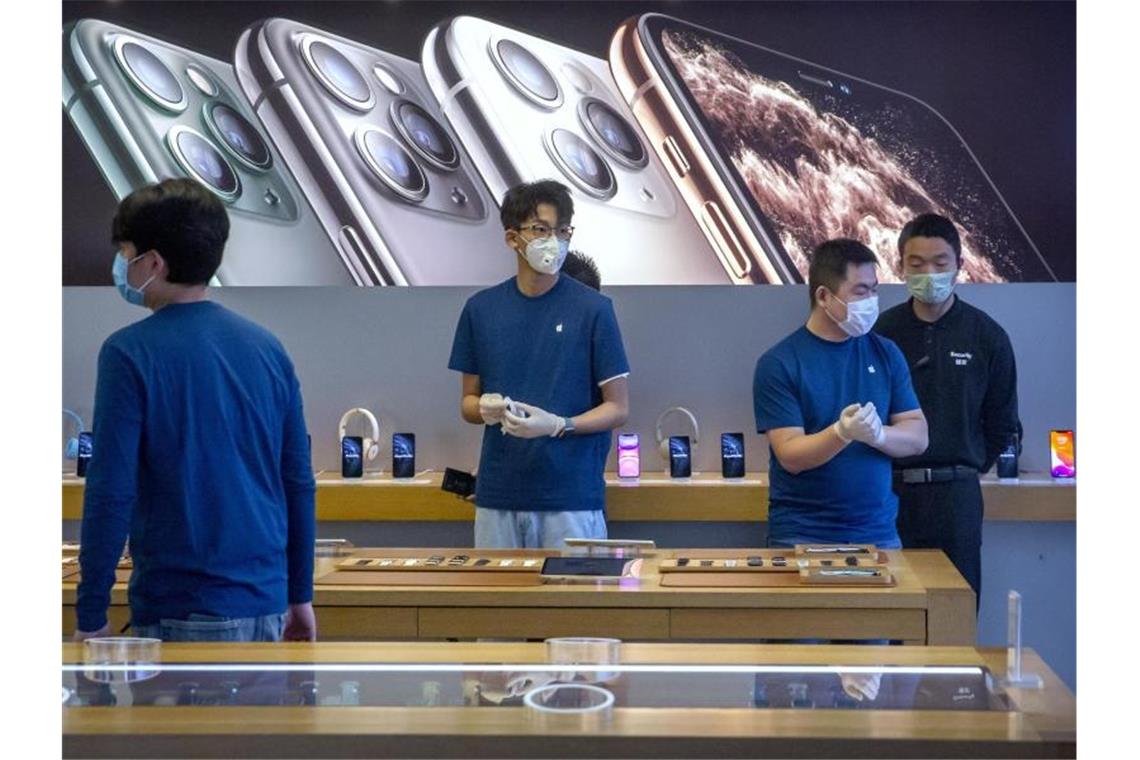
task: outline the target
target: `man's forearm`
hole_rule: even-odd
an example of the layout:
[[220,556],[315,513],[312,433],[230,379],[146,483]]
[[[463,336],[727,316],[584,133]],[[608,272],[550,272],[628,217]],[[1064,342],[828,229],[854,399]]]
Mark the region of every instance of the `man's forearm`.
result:
[[287,570],[288,574],[287,591],[289,604],[299,604],[312,601],[313,595],[313,573],[315,557],[315,490],[301,488],[286,494],[289,519],[287,535]]
[[104,499],[90,495],[85,499],[80,541],[80,556],[81,580],[77,590],[76,607],[78,629],[82,631],[97,631],[106,624],[112,586],[115,582],[115,572],[129,533],[129,516],[134,499]]
[[483,425],[484,421],[480,412],[479,405],[480,395],[469,394],[464,396],[461,401],[461,416],[467,423]]
[[901,420],[893,425],[887,425],[883,426],[884,441],[875,447],[892,458],[901,458],[915,456],[924,452],[928,445],[928,427],[925,420],[917,419]]
[[786,441],[775,450],[780,465],[791,474],[796,474],[822,466],[839,454],[848,445],[835,433],[834,426],[830,426],[814,434],[805,434]]
[[586,434],[609,431],[618,428],[628,420],[628,407],[613,401],[603,401],[602,403],[586,412],[571,418],[578,434]]

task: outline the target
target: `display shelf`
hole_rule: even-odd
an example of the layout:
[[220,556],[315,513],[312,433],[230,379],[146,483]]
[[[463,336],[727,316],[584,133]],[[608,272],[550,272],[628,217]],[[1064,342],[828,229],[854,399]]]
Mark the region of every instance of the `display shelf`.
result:
[[[724,480],[719,473],[698,473],[689,479],[673,480],[660,473],[647,473],[639,480],[618,479],[615,473],[606,473],[607,518],[612,522],[760,522],[767,521],[768,473],[750,473],[744,479]],[[442,473],[426,471],[409,480],[393,480],[390,476],[369,474],[363,479],[345,480],[335,473],[319,473],[317,479],[317,516],[319,521],[438,521],[471,522],[474,517],[474,505],[440,489]],[[986,521],[1072,522],[1076,520],[1076,481],[1059,481],[1042,474],[1024,474],[1019,481],[1011,482],[988,477],[982,479]],[[81,519],[84,480],[65,475],[62,488],[62,519]]]

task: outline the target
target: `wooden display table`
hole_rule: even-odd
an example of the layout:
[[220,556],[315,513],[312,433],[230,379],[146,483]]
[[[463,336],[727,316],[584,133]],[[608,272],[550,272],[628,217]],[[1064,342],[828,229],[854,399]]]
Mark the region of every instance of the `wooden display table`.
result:
[[[1026,650],[1023,667],[1044,677],[1044,689],[1006,691],[1009,709],[968,711],[945,709],[828,709],[825,704],[805,709],[760,709],[749,705],[750,688],[728,706],[693,708],[650,706],[613,686],[617,699],[608,718],[591,722],[538,720],[523,706],[470,707],[451,700],[443,706],[202,706],[64,707],[62,721],[63,757],[953,757],[1076,757],[1075,697],[1035,653]],[[861,666],[986,666],[998,677],[1004,672],[1005,651],[961,648],[635,644],[622,644],[621,661],[626,665]],[[316,644],[165,644],[162,653],[164,663],[395,663],[540,664],[546,659],[543,644]],[[82,662],[82,645],[64,644],[63,662]],[[710,696],[693,688],[693,699]]]
[[[682,587],[662,585],[657,562],[682,556],[696,558],[750,553],[745,549],[660,550],[643,561],[640,581],[613,585],[377,585],[322,582],[344,558],[317,558],[315,604],[322,640],[433,639],[493,637],[533,638],[573,635],[611,636],[631,640],[740,640],[775,639],[900,640],[907,644],[972,646],[976,639],[975,595],[944,554],[935,550],[886,551],[894,585],[881,587]],[[542,558],[555,552],[511,550],[403,549],[356,549],[355,555],[420,557],[431,554],[525,555]],[[109,617],[115,632],[129,621],[125,583],[114,586]],[[74,629],[75,582],[63,579],[63,634],[68,637]]]
[[[673,480],[661,473],[645,473],[639,481],[622,481],[609,472],[606,483],[607,515],[609,521],[758,522],[767,521],[768,489],[767,473],[752,473],[740,480],[725,481],[718,473],[701,473],[688,480]],[[426,472],[408,481],[394,481],[389,477],[368,476],[358,480],[344,480],[337,474],[321,473],[317,480],[317,516],[320,521],[473,521],[474,505],[440,490],[441,473]],[[1044,475],[1026,475],[1016,484],[988,478],[982,479],[986,520],[1063,522],[1076,520],[1076,487],[1072,481],[1055,481]],[[63,519],[82,519],[83,481],[73,476],[63,477]]]

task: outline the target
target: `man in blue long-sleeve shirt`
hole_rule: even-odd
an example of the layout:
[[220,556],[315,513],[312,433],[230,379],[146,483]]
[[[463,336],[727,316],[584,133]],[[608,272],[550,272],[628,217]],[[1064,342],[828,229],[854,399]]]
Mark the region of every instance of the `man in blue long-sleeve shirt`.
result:
[[94,452],[87,475],[81,538],[76,640],[108,634],[107,611],[117,563],[129,533],[133,568],[129,589],[133,633],[172,641],[315,640],[316,623],[311,603],[315,529],[314,485],[299,385],[290,360],[279,341],[267,331],[207,299],[207,285],[219,265],[230,226],[224,205],[212,192],[190,179],[172,179],[142,188],[121,201],[111,233],[118,250],[112,270],[116,285],[126,301],[150,309],[154,314],[109,336],[99,353],[94,422]]

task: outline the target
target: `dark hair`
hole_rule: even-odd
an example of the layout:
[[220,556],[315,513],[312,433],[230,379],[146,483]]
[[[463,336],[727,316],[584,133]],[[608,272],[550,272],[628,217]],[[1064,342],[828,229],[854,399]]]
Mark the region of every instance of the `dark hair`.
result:
[[568,253],[561,269],[562,273],[596,290],[600,290],[601,284],[600,273],[596,264],[592,258],[576,250],[572,250]]
[[826,241],[815,248],[810,258],[808,282],[809,286],[809,300],[813,308],[816,304],[815,292],[822,286],[835,293],[842,282],[846,281],[848,264],[877,264],[876,256],[867,246],[855,240],[839,238]]
[[197,181],[186,178],[176,178],[141,187],[124,198],[120,203],[112,223],[112,243],[131,242],[139,255],[151,249],[157,250],[168,265],[168,282],[191,285],[207,283],[215,273],[221,262],[230,224],[224,204],[215,194]]
[[961,264],[961,246],[959,233],[951,220],[943,216],[933,213],[924,213],[911,220],[903,227],[898,240],[898,250],[901,258],[906,242],[915,237],[940,238],[949,244],[955,253],[957,264]]
[[573,201],[568,187],[554,180],[542,180],[536,182],[517,185],[509,189],[503,196],[500,217],[504,230],[516,229],[530,218],[535,215],[540,204],[549,204],[555,207],[558,223],[568,223],[572,218],[574,211]]

